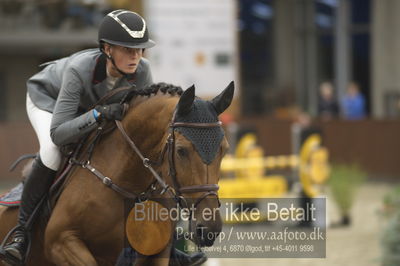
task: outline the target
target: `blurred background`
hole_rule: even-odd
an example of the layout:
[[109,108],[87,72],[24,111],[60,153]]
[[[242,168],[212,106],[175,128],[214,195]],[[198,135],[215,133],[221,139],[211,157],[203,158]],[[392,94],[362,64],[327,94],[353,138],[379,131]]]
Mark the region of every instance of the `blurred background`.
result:
[[[237,82],[234,103],[222,117],[231,145],[231,150],[223,170],[228,196],[239,196],[231,191],[238,179],[258,175],[254,183],[265,189],[258,196],[264,197],[275,196],[300,195],[308,198],[327,197],[328,224],[339,225],[328,228],[327,259],[311,260],[255,260],[252,264],[290,265],[381,265],[387,248],[399,243],[382,244],[389,220],[394,217],[399,208],[400,191],[397,187],[400,179],[400,41],[400,1],[392,0],[127,0],[0,0],[0,190],[4,191],[19,182],[20,168],[10,174],[8,168],[16,158],[25,153],[36,153],[38,144],[25,112],[26,80],[38,71],[41,63],[63,57],[80,50],[97,46],[97,28],[103,16],[112,10],[121,8],[133,10],[143,15],[148,23],[150,36],[158,44],[144,55],[150,59],[154,80],[173,83],[186,88],[195,83],[198,95],[206,98],[214,96],[233,80]],[[208,265],[241,265],[240,261],[210,260]],[[305,164],[317,167],[316,173],[301,175]],[[317,143],[306,145],[307,139],[313,135],[319,136]],[[241,167],[240,158],[246,160],[247,168]],[[398,261],[386,265],[400,265]],[[344,198],[349,199],[344,203],[339,200]]]

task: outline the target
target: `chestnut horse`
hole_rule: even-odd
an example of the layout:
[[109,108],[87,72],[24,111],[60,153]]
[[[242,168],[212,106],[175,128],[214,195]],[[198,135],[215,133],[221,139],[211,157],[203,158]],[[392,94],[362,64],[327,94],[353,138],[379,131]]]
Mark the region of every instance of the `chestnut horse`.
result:
[[[180,96],[157,91],[150,96],[136,96],[131,100],[129,109],[117,129],[103,136],[95,147],[90,162],[74,168],[55,206],[47,224],[40,220],[34,226],[31,251],[26,265],[114,265],[121,251],[125,247],[126,197],[146,192],[150,198],[160,196],[162,189],[162,197],[174,198],[178,202],[195,207],[190,226],[194,242],[200,246],[211,246],[222,228],[221,218],[219,214],[218,186],[220,163],[228,145],[217,117],[230,105],[233,96],[234,86],[232,81],[223,92],[209,102],[196,97],[194,86],[188,89]],[[135,265],[168,265],[173,235],[167,238],[171,239],[157,255],[149,257],[139,256]],[[18,209],[0,206],[0,239],[4,238],[7,232],[16,224]],[[213,220],[204,220],[201,213],[204,208],[218,209]],[[158,239],[151,235],[146,236],[156,243]],[[119,189],[111,189],[110,182]],[[103,182],[99,182],[99,176],[103,178]],[[203,149],[203,145],[208,145],[207,149]],[[147,193],[152,186],[151,194]],[[95,176],[94,172],[100,173]]]

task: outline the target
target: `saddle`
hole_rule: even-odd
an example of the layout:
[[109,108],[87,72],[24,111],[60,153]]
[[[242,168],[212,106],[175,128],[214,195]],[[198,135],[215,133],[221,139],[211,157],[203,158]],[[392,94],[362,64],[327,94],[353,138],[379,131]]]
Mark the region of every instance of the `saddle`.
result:
[[0,196],[0,205],[10,207],[16,207],[20,205],[22,192],[23,190],[23,183],[21,182],[4,195]]

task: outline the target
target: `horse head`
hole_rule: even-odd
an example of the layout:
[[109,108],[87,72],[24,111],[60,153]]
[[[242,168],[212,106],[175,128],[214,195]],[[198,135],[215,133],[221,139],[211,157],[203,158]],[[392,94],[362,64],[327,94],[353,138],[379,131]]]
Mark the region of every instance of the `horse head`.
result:
[[206,101],[202,99],[195,97],[195,87],[193,86],[186,90],[181,97],[176,107],[174,115],[172,119],[172,129],[171,134],[175,134],[175,149],[173,157],[173,162],[169,163],[175,165],[176,170],[170,170],[170,176],[175,186],[182,195],[181,197],[190,211],[190,227],[191,235],[195,243],[201,246],[211,246],[222,229],[222,223],[219,211],[219,201],[217,192],[221,161],[228,148],[228,144],[217,116],[228,108],[232,100],[234,89],[233,81],[222,93],[210,101]]
[[[161,161],[159,168],[150,180],[156,179],[161,189],[172,191],[172,195],[181,208],[188,210],[189,218],[190,235],[195,243],[200,246],[211,246],[222,229],[222,222],[219,210],[218,187],[221,160],[229,147],[218,117],[231,103],[234,92],[234,85],[232,81],[219,95],[209,101],[196,97],[194,85],[185,91],[180,97],[157,97],[153,97],[143,102],[139,99],[133,99],[132,107],[123,123],[128,135],[137,143],[140,150],[153,158],[159,158],[153,161]],[[144,187],[148,187],[151,182],[149,181]]]

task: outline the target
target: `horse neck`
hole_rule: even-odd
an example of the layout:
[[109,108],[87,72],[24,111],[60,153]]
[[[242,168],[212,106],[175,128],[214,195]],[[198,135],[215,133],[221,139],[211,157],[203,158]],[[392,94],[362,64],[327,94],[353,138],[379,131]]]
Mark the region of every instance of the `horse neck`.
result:
[[158,94],[142,102],[139,96],[138,104],[133,103],[127,115],[123,122],[124,127],[127,133],[143,153],[150,156],[155,152],[160,152],[160,150],[165,143],[171,118],[177,102],[178,98],[163,94]]
[[[166,140],[170,120],[178,98],[167,95],[156,95],[146,100],[138,99],[129,110],[122,123],[127,134],[139,149],[143,155],[153,161],[158,160]],[[119,130],[115,130],[110,136],[100,143],[99,150],[96,154],[100,154],[104,155],[103,161],[113,173],[113,181],[131,189],[135,191],[141,191],[149,185],[153,179],[149,171],[144,167],[142,162],[133,149],[128,144]]]

